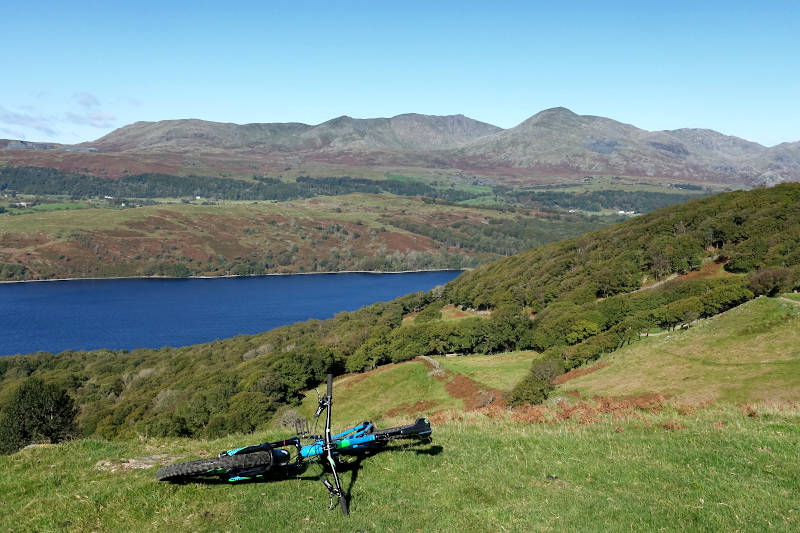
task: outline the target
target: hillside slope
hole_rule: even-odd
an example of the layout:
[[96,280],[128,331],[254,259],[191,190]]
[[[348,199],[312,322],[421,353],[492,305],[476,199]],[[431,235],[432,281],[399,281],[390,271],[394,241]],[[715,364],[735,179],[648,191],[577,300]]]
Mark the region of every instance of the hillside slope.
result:
[[[661,402],[685,406],[748,404],[789,404],[800,401],[800,298],[790,294],[771,298],[761,297],[704,320],[698,320],[686,328],[643,334],[629,345],[599,359],[594,365],[577,369],[555,378],[557,385],[541,416],[557,418],[567,412],[559,406],[587,399],[589,403],[641,398],[662,398]],[[428,416],[436,422],[460,417],[465,412],[502,408],[509,393],[528,373],[531,363],[542,359],[541,354],[530,351],[475,356],[433,357],[427,362],[421,359],[382,366],[364,373],[343,376],[334,383],[337,418],[345,424],[366,418],[378,421],[400,417]],[[300,410],[303,415],[312,416],[318,397],[312,392],[307,394]],[[433,374],[434,366],[442,370]]]
[[595,415],[594,421],[566,419],[543,424],[475,418],[433,425],[433,443],[395,448],[365,459],[342,472],[342,484],[350,496],[350,517],[328,510],[327,492],[318,481],[322,469],[312,465],[300,479],[280,479],[248,484],[168,484],[154,480],[159,465],[209,456],[233,447],[287,437],[287,431],[272,431],[207,440],[141,438],[128,441],[81,440],[23,450],[11,456],[0,456],[0,490],[5,500],[0,509],[0,529],[11,531],[148,531],[161,529],[203,531],[263,531],[266,523],[274,530],[313,531],[518,531],[745,530],[795,531],[797,527],[798,475],[800,420],[797,408],[756,407],[758,416],[747,417],[734,407],[705,409],[684,416],[671,409],[632,412],[629,416]]
[[[300,531],[345,530],[356,528],[404,531],[502,530],[549,531],[553,529],[623,531],[634,529],[793,530],[797,528],[798,467],[800,412],[795,404],[753,403],[741,408],[723,404],[690,408],[650,398],[573,403],[571,396],[555,405],[506,411],[491,403],[485,408],[468,407],[453,384],[463,377],[455,368],[494,383],[524,372],[518,364],[535,353],[436,359],[449,373],[443,380],[429,373],[430,367],[422,361],[412,361],[334,380],[333,429],[372,418],[381,427],[407,423],[419,415],[431,418],[434,441],[393,446],[378,454],[348,464],[339,471],[350,500],[350,518],[327,508],[327,493],[317,480],[324,473],[313,463],[298,478],[275,475],[253,484],[171,484],[155,481],[155,471],[162,465],[215,455],[220,450],[289,437],[290,429],[275,426],[248,435],[234,434],[218,439],[166,439],[143,435],[124,441],[86,439],[28,448],[0,459],[0,490],[6,498],[0,512],[0,528],[11,531],[63,529],[68,531],[103,530],[128,531],[166,528],[214,531],[228,528],[262,532],[264,523]],[[311,393],[300,410],[307,416],[317,396]],[[732,378],[714,372],[717,385],[727,385]],[[653,337],[650,346],[670,343],[665,337]],[[771,315],[758,300],[758,316]],[[762,388],[778,385],[761,381]]]
[[225,202],[221,205],[158,204],[132,209],[100,207],[71,210],[0,214],[0,281],[34,279],[130,276],[211,276],[358,270],[395,271],[438,268],[457,269],[473,267],[502,256],[609,224],[612,218],[536,213],[521,209],[496,210],[477,206],[442,205],[415,198],[354,194],[322,197],[293,202]]
[[513,128],[473,141],[457,151],[477,167],[507,166],[534,169],[543,174],[579,175],[589,173],[669,177],[675,179],[721,181],[748,185],[782,177],[800,176],[800,153],[786,147],[780,150],[709,130],[697,129],[682,129],[670,131],[647,131],[603,117],[576,114],[564,108],[555,108],[542,111]]
[[[374,305],[324,321],[308,321],[262,333],[188,347],[156,350],[74,352],[0,358],[0,400],[7,397],[23,379],[33,375],[67,388],[81,408],[78,421],[85,434],[129,438],[137,434],[215,436],[234,431],[251,431],[270,418],[281,406],[298,402],[304,389],[321,381],[326,373],[355,372],[424,355],[495,353],[533,349],[543,353],[517,388],[525,383],[523,401],[545,401],[552,378],[634,342],[653,328],[668,329],[727,311],[759,295],[800,289],[800,184],[784,184],[773,188],[719,195],[650,213],[599,231],[545,246],[464,273],[445,287]],[[455,316],[453,305],[468,308],[462,317]]]
[[778,296],[773,298],[759,298],[716,316],[696,322],[688,328],[641,338],[636,342],[600,359],[594,371],[563,382],[554,394],[577,390],[583,397],[652,394],[663,395],[678,403],[697,405],[706,402],[751,403],[800,401],[800,301]]

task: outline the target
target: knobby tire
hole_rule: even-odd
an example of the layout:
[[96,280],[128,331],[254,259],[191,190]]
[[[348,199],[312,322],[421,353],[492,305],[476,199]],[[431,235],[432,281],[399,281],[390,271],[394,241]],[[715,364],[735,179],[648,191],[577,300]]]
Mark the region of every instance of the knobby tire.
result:
[[185,480],[194,477],[198,478],[210,476],[215,477],[223,476],[234,471],[263,467],[266,471],[272,466],[272,454],[268,452],[257,452],[248,454],[229,456],[231,457],[211,458],[198,460],[166,466],[158,470],[156,476],[158,480],[163,481]]

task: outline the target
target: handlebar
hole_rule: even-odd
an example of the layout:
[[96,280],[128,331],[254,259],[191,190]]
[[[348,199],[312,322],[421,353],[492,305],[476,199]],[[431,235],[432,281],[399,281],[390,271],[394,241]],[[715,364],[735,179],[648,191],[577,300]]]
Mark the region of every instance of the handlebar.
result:
[[329,408],[331,404],[332,398],[333,378],[333,374],[327,374],[327,386],[326,395],[320,398],[318,392],[318,406],[315,412],[314,417],[315,418],[319,417],[324,409]]

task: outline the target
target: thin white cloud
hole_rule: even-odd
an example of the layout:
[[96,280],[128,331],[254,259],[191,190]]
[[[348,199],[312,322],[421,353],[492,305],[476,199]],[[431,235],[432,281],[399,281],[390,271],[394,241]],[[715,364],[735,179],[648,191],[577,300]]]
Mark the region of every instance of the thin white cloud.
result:
[[101,111],[89,111],[83,114],[67,113],[66,116],[66,120],[71,123],[75,124],[91,126],[97,128],[108,128],[113,126],[117,118],[112,114]]
[[78,104],[87,109],[95,108],[100,106],[100,102],[97,97],[92,94],[88,92],[81,92],[73,95],[73,97],[77,102]]
[[46,117],[39,115],[27,113],[20,113],[12,111],[0,106],[0,124],[26,127],[44,133],[51,136],[55,136],[58,132],[49,125],[53,122]]
[[0,132],[9,136],[9,138],[19,140],[25,140],[27,135],[21,130],[17,130],[5,128],[0,127]]
[[[80,129],[75,126],[102,129],[108,129],[116,126],[117,118],[114,114],[104,111],[100,100],[93,94],[89,92],[80,92],[72,95],[72,111],[65,110],[55,115],[48,115],[40,111],[40,107],[29,103],[17,105],[12,109],[0,106],[0,133],[4,136],[12,136],[17,139],[25,140],[30,138],[42,140],[42,137],[53,139],[58,138],[62,142],[69,142],[70,134],[64,130]],[[71,137],[80,138],[72,132]],[[86,136],[88,131],[81,135]]]

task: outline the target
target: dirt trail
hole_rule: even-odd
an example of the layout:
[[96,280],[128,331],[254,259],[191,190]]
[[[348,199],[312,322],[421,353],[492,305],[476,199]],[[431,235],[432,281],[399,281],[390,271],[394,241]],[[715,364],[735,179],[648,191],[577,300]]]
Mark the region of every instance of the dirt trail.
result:
[[652,284],[647,286],[642,287],[631,292],[638,292],[647,290],[651,290],[661,286],[677,278],[679,274],[673,273],[667,277]]
[[431,376],[440,381],[445,381],[445,389],[451,397],[460,399],[464,402],[466,411],[476,410],[491,404],[499,407],[504,404],[502,391],[487,387],[471,379],[464,375],[440,368],[439,363],[429,357],[423,356],[414,359],[421,362],[432,369]]

